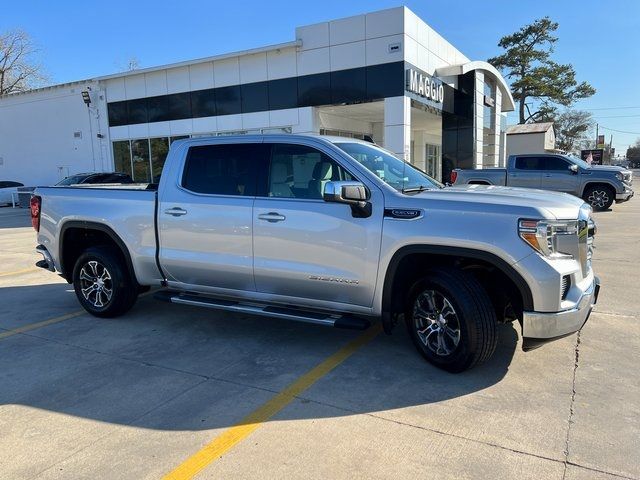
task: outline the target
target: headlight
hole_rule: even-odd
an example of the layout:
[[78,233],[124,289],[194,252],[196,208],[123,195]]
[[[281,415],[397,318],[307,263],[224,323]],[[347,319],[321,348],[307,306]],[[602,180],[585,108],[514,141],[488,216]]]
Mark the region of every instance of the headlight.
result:
[[568,235],[576,236],[576,244],[577,242],[578,222],[574,220],[566,221],[536,220],[519,220],[519,234],[522,239],[538,252],[547,257],[552,258],[573,258],[573,255],[561,251],[561,245],[566,243],[562,241]]
[[615,176],[619,181],[623,181],[624,177],[624,176],[621,172],[617,172],[615,175]]

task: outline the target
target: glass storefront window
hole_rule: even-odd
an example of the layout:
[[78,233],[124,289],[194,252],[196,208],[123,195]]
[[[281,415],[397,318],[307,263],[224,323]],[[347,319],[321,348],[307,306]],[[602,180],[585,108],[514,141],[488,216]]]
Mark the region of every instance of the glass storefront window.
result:
[[169,138],[165,137],[162,138],[154,138],[150,139],[151,165],[153,178],[152,182],[158,184],[169,148]]
[[114,166],[115,171],[118,172],[125,173],[132,176],[130,142],[127,140],[123,141],[117,141],[113,142]]
[[440,163],[440,148],[438,145],[426,144],[426,154],[425,171],[430,177],[438,179],[439,177],[438,167]]
[[134,181],[143,183],[152,181],[151,174],[149,151],[149,139],[139,139],[137,140],[132,140],[131,144],[131,148],[133,164],[133,177]]

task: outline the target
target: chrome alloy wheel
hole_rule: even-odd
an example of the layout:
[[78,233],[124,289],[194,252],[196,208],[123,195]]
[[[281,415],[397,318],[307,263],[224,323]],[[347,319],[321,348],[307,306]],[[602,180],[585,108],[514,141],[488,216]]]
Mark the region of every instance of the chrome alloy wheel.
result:
[[94,308],[101,308],[107,305],[111,299],[113,294],[113,285],[111,276],[109,272],[103,265],[96,261],[92,260],[83,265],[79,273],[81,291],[83,296]]
[[609,193],[605,190],[593,190],[590,194],[587,199],[589,203],[592,207],[604,208],[608,204],[609,200]]
[[459,344],[461,336],[460,323],[456,312],[449,300],[440,292],[433,290],[426,290],[419,294],[414,303],[413,310],[414,324],[419,338],[426,347],[438,356],[446,356],[455,351]]

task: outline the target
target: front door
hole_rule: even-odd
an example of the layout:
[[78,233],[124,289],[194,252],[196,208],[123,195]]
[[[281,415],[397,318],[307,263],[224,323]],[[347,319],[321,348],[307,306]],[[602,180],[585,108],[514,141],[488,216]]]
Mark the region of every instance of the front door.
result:
[[515,187],[536,188],[541,188],[542,170],[544,166],[544,160],[542,157],[532,156],[518,156],[515,160],[514,168],[509,168],[508,171],[507,185]]
[[542,189],[551,190],[568,193],[572,193],[577,190],[578,176],[568,168],[573,165],[561,157],[551,156],[545,158],[545,167],[542,176]]
[[250,291],[255,291],[253,272],[252,214],[258,175],[265,176],[268,156],[262,143],[222,144],[191,145],[186,154],[182,173],[178,181],[164,183],[159,204],[158,218],[161,262],[170,282],[198,287]]
[[255,200],[253,221],[254,239],[254,272],[257,291],[266,294],[300,298],[299,304],[311,304],[315,301],[328,301],[365,307],[371,307],[376,282],[383,214],[383,202],[379,191],[372,192],[373,214],[367,218],[355,218],[349,205],[324,202],[322,198],[324,185],[329,181],[357,179],[326,154],[310,146],[273,143],[267,191],[267,196]]

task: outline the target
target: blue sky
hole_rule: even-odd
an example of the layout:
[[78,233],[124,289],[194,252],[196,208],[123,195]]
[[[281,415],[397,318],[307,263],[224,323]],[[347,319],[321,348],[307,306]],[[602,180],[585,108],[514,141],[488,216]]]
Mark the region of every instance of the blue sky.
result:
[[[25,29],[41,48],[41,60],[54,83],[77,80],[121,71],[131,57],[137,57],[142,68],[294,40],[295,26],[318,22],[401,5],[401,1],[375,0],[361,1],[327,0],[312,2],[274,0],[225,2],[184,0],[180,2],[113,0],[107,3],[93,3],[68,0],[63,2],[32,2],[27,10],[24,3],[16,2],[5,6],[0,17],[0,31],[15,28]],[[614,146],[620,151],[640,136],[640,0],[570,0],[414,1],[406,0],[405,4],[471,59],[484,60],[498,53],[497,43],[500,37],[537,18],[547,15],[560,24],[555,61],[573,64],[579,80],[587,80],[598,90],[595,96],[576,104],[576,108],[591,110],[603,133],[612,134]],[[515,115],[509,115],[510,122],[514,122]]]

